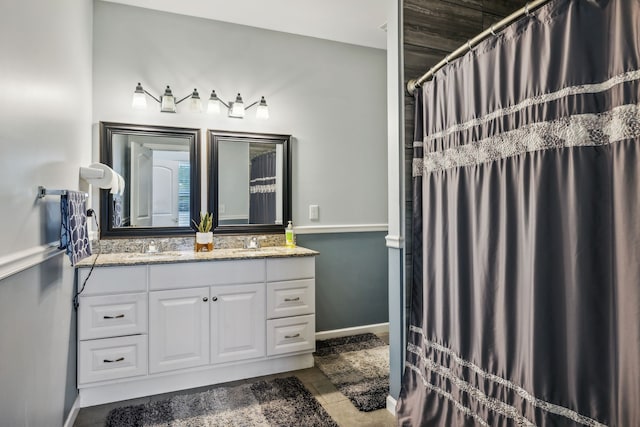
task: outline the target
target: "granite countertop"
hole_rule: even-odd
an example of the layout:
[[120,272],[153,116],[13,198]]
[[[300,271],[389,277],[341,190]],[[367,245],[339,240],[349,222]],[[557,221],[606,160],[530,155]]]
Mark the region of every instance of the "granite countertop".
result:
[[[125,252],[119,253],[104,253],[99,255],[95,266],[143,265],[148,264],[192,262],[224,260],[235,260],[269,258],[295,257],[312,256],[320,254],[315,251],[301,247],[289,248],[282,246],[275,246],[273,247],[265,247],[257,249],[246,249],[242,248],[230,249],[215,249],[210,252],[180,251],[169,251],[150,254],[146,253]],[[76,267],[90,267],[96,258],[95,254],[76,263]]]

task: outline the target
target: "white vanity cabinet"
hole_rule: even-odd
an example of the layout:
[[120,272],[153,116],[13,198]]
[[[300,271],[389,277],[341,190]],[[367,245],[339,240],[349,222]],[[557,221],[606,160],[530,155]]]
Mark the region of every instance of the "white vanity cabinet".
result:
[[265,338],[265,283],[253,284],[217,286],[211,287],[211,363],[231,362],[262,357],[266,355]]
[[[79,299],[78,326],[78,385],[82,407],[166,392],[311,367],[313,363],[312,353],[315,347],[315,259],[312,255],[299,257],[201,261],[95,267]],[[78,268],[78,285],[82,286],[90,268]]]
[[156,291],[149,292],[149,373],[156,373],[205,365],[209,363],[209,288],[191,288],[187,289]]
[[315,351],[315,258],[281,258],[281,259],[267,259],[267,355],[272,356],[301,351]]
[[78,274],[78,287],[84,286],[78,309],[78,386],[94,382],[147,375],[147,336],[148,328],[146,267],[140,266],[97,268],[93,270],[88,281],[89,269],[79,269]]

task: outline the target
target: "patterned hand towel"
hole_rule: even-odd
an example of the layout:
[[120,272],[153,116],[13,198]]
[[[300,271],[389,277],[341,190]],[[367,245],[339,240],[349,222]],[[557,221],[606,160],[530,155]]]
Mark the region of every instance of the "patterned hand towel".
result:
[[60,249],[66,249],[66,254],[69,256],[72,266],[82,259],[91,255],[88,235],[86,211],[85,194],[80,192],[71,191],[67,191],[67,194],[61,196],[61,226]]

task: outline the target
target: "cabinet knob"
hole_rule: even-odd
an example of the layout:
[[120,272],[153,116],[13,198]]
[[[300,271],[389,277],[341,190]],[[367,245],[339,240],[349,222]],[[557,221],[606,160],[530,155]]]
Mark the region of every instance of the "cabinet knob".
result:
[[203,300],[205,302],[209,301],[208,300],[208,297],[203,297],[202,301]]
[[213,297],[212,298],[213,303],[214,302],[218,300],[219,299],[215,296]]

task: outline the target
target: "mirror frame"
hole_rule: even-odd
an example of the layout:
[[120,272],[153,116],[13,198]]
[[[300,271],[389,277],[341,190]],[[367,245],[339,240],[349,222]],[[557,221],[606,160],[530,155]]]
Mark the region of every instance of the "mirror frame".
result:
[[[286,225],[292,218],[292,208],[291,179],[292,175],[291,156],[291,135],[280,134],[252,133],[215,130],[208,130],[208,184],[209,190],[208,211],[213,212],[214,222],[213,234],[269,234],[284,233]],[[261,143],[279,143],[283,145],[283,185],[282,210],[283,224],[248,224],[219,226],[218,205],[219,196],[218,180],[219,162],[218,148],[220,142]]]
[[[190,214],[192,220],[199,221],[201,205],[201,155],[200,128],[185,128],[150,125],[142,125],[106,122],[100,122],[100,161],[113,168],[112,143],[112,134],[120,134],[169,137],[188,139],[190,147]],[[109,189],[100,189],[100,238],[118,238],[176,236],[192,236],[195,230],[193,223],[188,227],[126,227],[114,228],[111,219],[113,215],[113,199]]]

